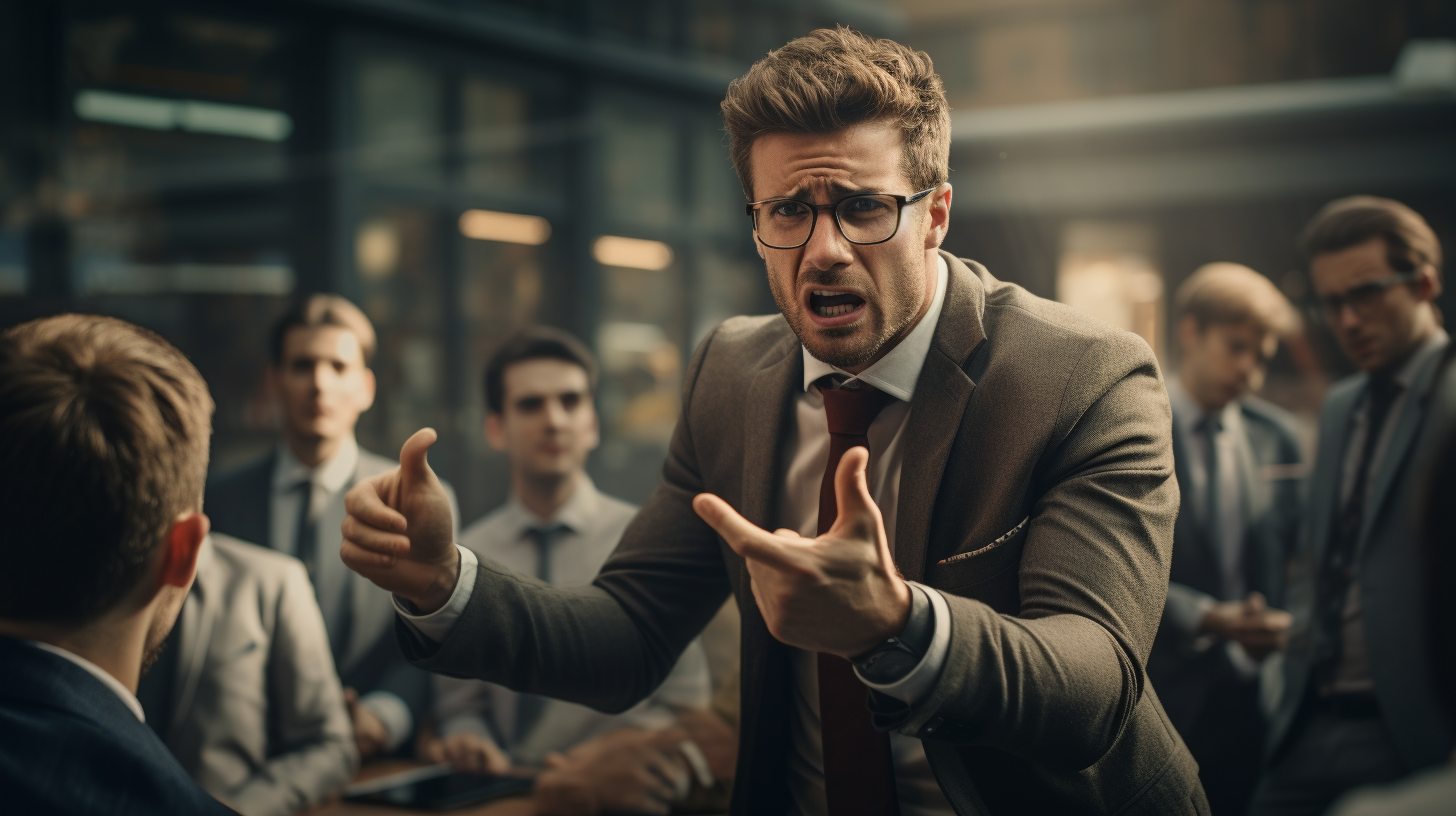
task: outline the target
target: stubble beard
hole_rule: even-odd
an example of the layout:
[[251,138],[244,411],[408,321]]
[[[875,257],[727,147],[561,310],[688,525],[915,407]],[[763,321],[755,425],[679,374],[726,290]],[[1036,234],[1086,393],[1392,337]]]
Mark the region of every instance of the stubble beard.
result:
[[[771,291],[781,312],[800,341],[813,357],[832,366],[843,369],[859,366],[871,360],[892,340],[904,332],[918,314],[925,294],[923,290],[917,292],[916,281],[923,281],[923,270],[898,268],[889,278],[890,284],[883,293],[885,302],[866,300],[864,316],[854,325],[826,329],[817,327],[806,312],[808,307],[799,301],[796,286],[791,285],[786,292],[774,274],[768,274]],[[813,283],[829,286],[843,284],[843,277],[829,273],[818,273]]]

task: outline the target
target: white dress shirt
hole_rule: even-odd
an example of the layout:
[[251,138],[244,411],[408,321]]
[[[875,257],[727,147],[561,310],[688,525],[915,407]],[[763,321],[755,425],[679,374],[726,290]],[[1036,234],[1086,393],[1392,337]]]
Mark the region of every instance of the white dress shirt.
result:
[[[534,765],[549,751],[564,751],[599,734],[624,726],[652,729],[670,726],[675,720],[674,708],[706,709],[710,698],[709,668],[701,646],[695,639],[685,651],[667,680],[647,699],[627,711],[612,716],[578,704],[556,700],[545,700],[532,725],[518,735],[516,720],[521,695],[505,687],[476,680],[435,676],[435,712],[440,722],[439,734],[472,733],[505,749],[517,764]],[[587,586],[615,549],[627,525],[636,514],[636,507],[599,492],[584,473],[578,486],[552,519],[540,519],[515,498],[465,529],[458,543],[481,558],[490,559],[518,574],[541,578],[538,545],[529,534],[530,529],[560,527],[548,551],[549,583],[562,587]]]
[[[343,498],[357,471],[360,453],[356,438],[349,434],[332,457],[312,469],[299,461],[285,443],[279,445],[272,478],[271,511],[271,531],[273,548],[291,555],[298,555],[297,530],[303,495],[298,486],[306,481],[311,483],[309,517],[316,530],[316,557],[333,557],[345,515]],[[383,724],[388,736],[386,747],[389,752],[396,749],[413,733],[413,717],[407,704],[396,694],[383,690],[376,690],[360,696],[360,702]],[[345,603],[344,608],[322,609],[328,626],[339,626],[337,615],[349,613],[347,602],[349,588],[346,582],[336,593]],[[333,571],[342,580],[348,581],[347,572]]]
[[29,640],[25,641],[33,646],[68,660],[94,676],[118,697],[135,715],[139,721],[145,722],[145,713],[137,697],[108,672],[87,659],[60,647],[40,641]]
[[[882,410],[867,432],[872,453],[868,477],[870,491],[882,513],[890,548],[894,549],[896,516],[906,427],[915,388],[939,320],[948,283],[948,268],[940,257],[932,304],[917,326],[897,346],[856,378],[897,398]],[[794,453],[784,478],[785,499],[779,525],[812,537],[817,535],[819,491],[829,452],[827,420],[815,379],[839,370],[811,356],[805,348],[803,391],[795,396],[795,417],[789,447]],[[797,813],[816,816],[826,813],[817,691],[817,659],[813,653],[797,649],[793,658],[797,715],[791,728],[793,744],[788,767],[789,785]],[[890,734],[901,816],[951,816],[954,812],[934,778],[919,740],[894,733]],[[919,665],[897,683],[875,688],[912,705],[924,698],[935,685],[949,650],[949,608],[940,592],[913,585],[929,597],[935,620],[931,646]],[[428,615],[413,615],[395,598],[397,612],[422,636],[442,641],[468,604],[478,563],[471,550],[460,546],[460,579],[445,606]]]

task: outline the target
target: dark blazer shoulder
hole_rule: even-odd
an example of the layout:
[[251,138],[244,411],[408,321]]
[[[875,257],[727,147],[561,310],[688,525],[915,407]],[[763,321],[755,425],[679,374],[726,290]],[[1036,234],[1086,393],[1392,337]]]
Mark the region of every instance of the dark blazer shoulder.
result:
[[204,495],[204,511],[208,516],[215,532],[228,534],[264,546],[272,545],[269,526],[271,482],[277,453],[272,451],[264,456],[208,480]]
[[116,815],[164,813],[228,814],[233,813],[198,787],[149,727],[140,721],[103,682],[66,659],[9,638],[0,638],[0,662],[7,670],[0,674],[0,731],[7,735],[0,743],[0,788],[5,789],[5,804],[18,813],[49,815],[98,814]]

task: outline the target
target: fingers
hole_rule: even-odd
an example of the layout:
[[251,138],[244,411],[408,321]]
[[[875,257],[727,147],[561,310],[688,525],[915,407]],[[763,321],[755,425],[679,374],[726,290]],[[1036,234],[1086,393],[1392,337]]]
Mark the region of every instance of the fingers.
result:
[[438,439],[437,433],[431,428],[424,428],[415,432],[403,445],[400,454],[400,485],[398,489],[402,491],[411,486],[429,485],[436,478],[427,461],[427,451]]
[[1250,593],[1245,601],[1244,610],[1247,614],[1255,615],[1260,614],[1267,608],[1267,602],[1264,596],[1260,593],[1256,591]]
[[745,558],[786,569],[798,568],[797,560],[790,551],[786,536],[771,534],[744,518],[725,501],[713,494],[703,493],[694,498],[693,507],[700,517],[718,532],[736,553]]
[[860,538],[870,538],[876,533],[881,521],[880,512],[869,492],[866,472],[870,455],[866,447],[855,447],[846,452],[839,463],[835,475],[835,491],[838,511],[833,529],[845,535]]
[[349,516],[372,528],[392,532],[403,533],[407,527],[405,516],[388,504],[395,499],[398,471],[391,471],[359,482],[345,494],[345,508]]

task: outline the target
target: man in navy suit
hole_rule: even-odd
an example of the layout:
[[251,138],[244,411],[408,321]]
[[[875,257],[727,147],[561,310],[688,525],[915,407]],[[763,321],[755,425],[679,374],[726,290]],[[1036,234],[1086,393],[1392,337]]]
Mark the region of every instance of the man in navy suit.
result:
[[144,721],[143,710],[135,695],[139,679],[156,657],[193,583],[199,550],[210,524],[201,511],[213,403],[203,379],[183,355],[156,335],[117,319],[66,314],[21,325],[0,335],[0,510],[7,523],[0,547],[0,667],[0,789],[6,812],[33,814],[223,814],[232,812],[196,785]]
[[1178,372],[1166,381],[1173,414],[1174,457],[1182,507],[1175,526],[1170,584],[1161,624],[1147,670],[1171,720],[1194,755],[1213,812],[1225,816],[1243,815],[1261,770],[1266,724],[1261,704],[1261,675],[1274,672],[1291,616],[1278,608],[1299,522],[1302,455],[1290,414],[1250,394],[1260,388],[1281,336],[1294,332],[1298,323],[1294,309],[1269,279],[1247,267],[1228,262],[1204,265],[1186,280],[1175,295],[1175,321],[1181,354]]

